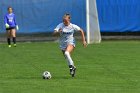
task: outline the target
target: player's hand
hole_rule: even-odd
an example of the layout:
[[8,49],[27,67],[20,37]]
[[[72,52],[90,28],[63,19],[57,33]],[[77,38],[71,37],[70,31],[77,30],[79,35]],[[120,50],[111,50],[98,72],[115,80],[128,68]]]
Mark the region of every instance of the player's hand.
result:
[[55,30],[52,35],[55,36],[59,36],[60,34],[58,33],[60,32]]
[[6,23],[5,26],[7,28],[11,27]]
[[17,24],[16,26],[16,30],[19,30],[19,28]]
[[87,45],[86,41],[83,41],[83,45],[85,49],[87,46]]
[[61,33],[62,32],[62,28],[60,28],[58,32]]
[[60,30],[55,30],[53,34],[53,36],[60,36],[61,31],[62,33],[62,28],[58,29]]

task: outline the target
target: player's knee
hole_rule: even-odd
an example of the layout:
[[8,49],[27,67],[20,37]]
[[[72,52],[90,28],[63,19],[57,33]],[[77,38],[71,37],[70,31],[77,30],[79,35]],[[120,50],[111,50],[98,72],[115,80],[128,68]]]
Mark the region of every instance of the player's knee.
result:
[[16,37],[16,35],[14,34],[12,34],[12,37]]
[[69,52],[67,51],[65,51],[64,55],[67,56],[69,55]]

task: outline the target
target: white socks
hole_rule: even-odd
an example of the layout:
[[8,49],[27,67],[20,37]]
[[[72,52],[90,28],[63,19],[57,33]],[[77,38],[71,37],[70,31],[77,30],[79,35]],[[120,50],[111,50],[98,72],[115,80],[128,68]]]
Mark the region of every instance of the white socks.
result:
[[69,67],[70,65],[74,66],[74,63],[71,57],[69,52],[67,51],[66,50],[64,54],[67,60]]

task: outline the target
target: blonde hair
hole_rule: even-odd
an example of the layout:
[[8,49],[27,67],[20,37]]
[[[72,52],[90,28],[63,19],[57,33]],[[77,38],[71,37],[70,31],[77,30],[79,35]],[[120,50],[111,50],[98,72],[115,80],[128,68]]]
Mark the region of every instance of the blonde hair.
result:
[[71,15],[69,13],[65,13],[67,14],[64,14],[63,18],[68,17],[70,19],[71,19]]

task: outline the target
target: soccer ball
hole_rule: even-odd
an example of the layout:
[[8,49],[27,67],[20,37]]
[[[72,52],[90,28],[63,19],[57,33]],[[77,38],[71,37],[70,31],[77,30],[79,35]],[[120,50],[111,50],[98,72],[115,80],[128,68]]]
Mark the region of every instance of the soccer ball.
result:
[[49,71],[47,71],[43,72],[43,76],[42,74],[43,78],[44,79],[51,79],[52,76],[51,75]]

